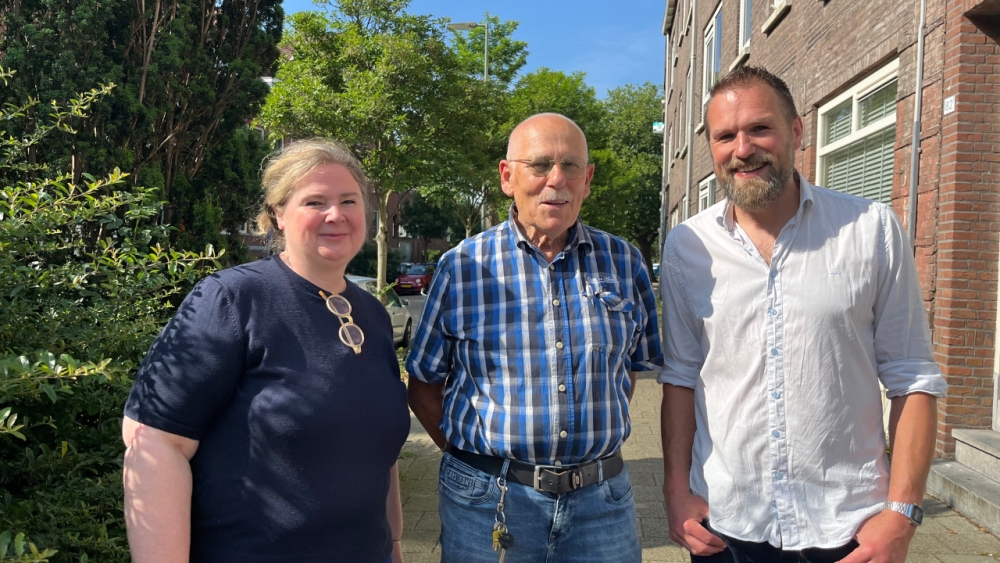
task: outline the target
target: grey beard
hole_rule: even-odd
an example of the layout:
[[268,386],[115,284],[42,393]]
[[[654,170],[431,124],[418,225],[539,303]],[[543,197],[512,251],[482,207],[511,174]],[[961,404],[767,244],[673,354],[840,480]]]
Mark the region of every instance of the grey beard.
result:
[[736,184],[735,171],[727,166],[728,175],[718,180],[727,199],[742,210],[749,211],[757,211],[763,209],[779,197],[792,177],[794,167],[782,168],[775,167],[773,158],[767,157],[760,161],[772,164],[772,173],[768,179],[752,179],[741,182],[738,190]]

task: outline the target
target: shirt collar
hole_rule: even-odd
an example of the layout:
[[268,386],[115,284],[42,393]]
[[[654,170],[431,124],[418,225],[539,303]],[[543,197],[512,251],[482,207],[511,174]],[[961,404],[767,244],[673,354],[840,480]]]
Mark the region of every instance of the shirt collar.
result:
[[[790,223],[798,222],[807,209],[814,205],[814,188],[796,169],[794,173],[797,177],[799,181],[800,197],[800,204],[796,213]],[[735,218],[735,210],[733,204],[727,200],[726,204],[722,209],[717,219],[718,224],[723,227],[726,231],[732,233],[736,225]]]
[[[567,240],[562,252],[574,251],[579,247],[585,250],[589,250],[593,248],[593,244],[591,236],[589,232],[585,227],[578,216],[575,222],[570,228]],[[515,203],[511,203],[508,214],[508,221],[509,229],[513,234],[516,246],[521,248],[528,247],[540,252],[534,244],[526,237],[521,228],[514,219],[519,214]]]

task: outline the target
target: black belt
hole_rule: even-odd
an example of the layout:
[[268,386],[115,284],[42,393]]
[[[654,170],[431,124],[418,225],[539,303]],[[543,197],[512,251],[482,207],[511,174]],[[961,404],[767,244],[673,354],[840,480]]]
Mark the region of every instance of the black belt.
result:
[[[618,475],[625,466],[619,450],[610,455],[600,459],[576,465],[565,467],[546,465],[537,465],[511,460],[506,475],[506,480],[532,487],[539,491],[553,493],[565,493],[597,483],[602,476],[606,480]],[[500,476],[506,459],[478,454],[448,446],[446,451],[460,461],[472,467],[495,476]]]

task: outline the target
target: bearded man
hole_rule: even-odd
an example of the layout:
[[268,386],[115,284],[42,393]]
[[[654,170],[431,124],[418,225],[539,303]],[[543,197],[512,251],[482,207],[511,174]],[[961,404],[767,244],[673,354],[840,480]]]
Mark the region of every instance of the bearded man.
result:
[[[704,120],[716,175],[727,199],[669,231],[662,254],[661,276],[665,333],[665,366],[658,379],[664,386],[662,417],[666,505],[671,538],[692,552],[691,561],[902,562],[922,513],[920,506],[935,444],[937,400],[947,388],[932,355],[929,332],[911,250],[897,218],[886,205],[814,186],[794,170],[794,152],[801,144],[803,126],[786,83],[763,68],[744,66],[732,71],[712,89]],[[890,428],[891,466],[886,449],[879,381],[891,400]]]

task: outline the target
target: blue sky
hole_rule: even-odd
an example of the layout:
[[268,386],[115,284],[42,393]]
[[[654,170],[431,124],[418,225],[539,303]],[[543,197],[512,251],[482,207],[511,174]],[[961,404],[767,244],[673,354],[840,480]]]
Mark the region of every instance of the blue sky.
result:
[[[640,84],[649,81],[655,84],[663,84],[664,40],[661,29],[665,0],[503,0],[412,0],[408,12],[447,17],[456,22],[482,20],[486,11],[505,20],[515,20],[521,23],[515,37],[528,43],[529,54],[528,61],[522,72],[528,72],[542,66],[565,72],[582,71],[587,74],[587,83],[596,89],[599,98],[609,89],[631,83]],[[287,14],[316,8],[312,0],[284,0],[283,5]]]

